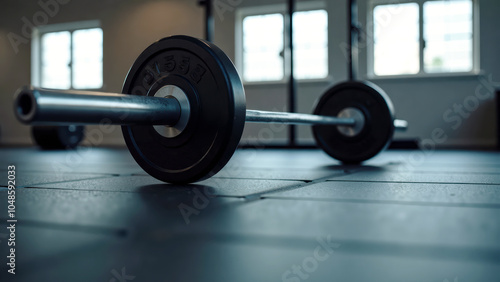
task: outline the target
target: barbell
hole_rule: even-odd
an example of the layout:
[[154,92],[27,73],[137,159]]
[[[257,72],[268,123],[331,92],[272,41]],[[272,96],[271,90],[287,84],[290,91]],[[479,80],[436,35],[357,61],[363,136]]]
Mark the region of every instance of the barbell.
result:
[[30,87],[25,87],[18,90],[15,97],[14,111],[20,122],[36,125],[93,124],[103,123],[121,125],[126,144],[135,160],[147,173],[160,180],[172,183],[188,183],[204,180],[216,174],[229,160],[235,151],[242,135],[245,122],[300,124],[311,124],[316,142],[329,155],[345,163],[359,163],[372,157],[388,146],[395,129],[406,129],[406,121],[395,119],[392,103],[383,90],[368,82],[347,82],[338,84],[327,90],[317,103],[314,114],[307,114],[246,110],[245,94],[241,80],[231,60],[215,45],[206,41],[186,36],[170,36],[154,43],[144,50],[132,66],[124,82],[123,94],[69,90],[53,90]]

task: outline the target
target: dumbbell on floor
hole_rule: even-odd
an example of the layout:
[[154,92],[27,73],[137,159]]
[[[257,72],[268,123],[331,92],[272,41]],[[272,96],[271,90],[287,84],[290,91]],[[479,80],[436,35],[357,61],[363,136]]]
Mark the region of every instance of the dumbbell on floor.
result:
[[33,140],[41,149],[48,150],[57,150],[72,149],[76,147],[83,140],[84,136],[85,127],[81,125],[77,125],[69,124],[71,125],[47,126],[33,126],[31,129],[31,135]]
[[244,90],[239,75],[229,58],[217,47],[209,42],[185,36],[173,36],[161,40],[148,47],[133,64],[125,81],[123,92],[131,95],[77,91],[60,91],[32,88],[25,88],[18,91],[15,103],[15,111],[19,120],[28,124],[57,124],[72,123],[87,124],[98,123],[105,119],[108,123],[121,124],[126,143],[133,157],[146,172],[163,181],[174,183],[188,183],[205,179],[217,173],[229,160],[239,143],[245,122],[272,122],[313,125],[313,132],[319,146],[332,156],[344,162],[359,163],[374,156],[389,144],[395,128],[406,128],[406,122],[394,119],[393,106],[386,94],[379,88],[369,83],[348,82],[337,85],[327,91],[319,101],[313,115],[246,110]]

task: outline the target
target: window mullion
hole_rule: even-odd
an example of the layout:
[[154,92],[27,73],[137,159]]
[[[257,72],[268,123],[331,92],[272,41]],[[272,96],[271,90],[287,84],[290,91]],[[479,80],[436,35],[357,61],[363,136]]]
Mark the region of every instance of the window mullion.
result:
[[288,28],[288,23],[290,23],[294,20],[289,20],[287,19],[288,15],[286,13],[282,13],[283,17],[283,75],[282,82],[287,81],[290,74],[289,56],[290,56],[294,55],[290,53],[290,46],[291,42],[289,42],[290,38],[288,38],[288,34],[286,31],[289,27]]
[[74,41],[73,32],[75,31],[70,31],[70,60],[69,64],[70,78],[70,89],[73,89],[74,73],[73,69],[74,53]]
[[40,85],[36,85],[34,86],[43,87],[42,83],[43,81],[43,66],[44,62],[43,59],[44,51],[44,47],[45,47],[42,41],[42,40],[44,33],[40,33],[38,36],[38,39],[37,39],[39,43],[38,57],[38,61],[39,63],[37,67],[37,71],[38,71],[37,75],[38,79],[38,84]]

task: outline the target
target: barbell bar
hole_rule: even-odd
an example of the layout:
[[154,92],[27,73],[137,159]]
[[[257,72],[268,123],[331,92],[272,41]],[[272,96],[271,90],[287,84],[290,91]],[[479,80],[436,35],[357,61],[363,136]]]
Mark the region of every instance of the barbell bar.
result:
[[167,98],[140,96],[111,93],[71,90],[53,90],[31,87],[18,90],[15,102],[15,112],[17,117],[22,123],[35,125],[40,124],[60,125],[73,124],[99,124],[105,119],[109,124],[124,125],[142,124],[151,125],[175,125],[180,117],[180,105],[176,98]]
[[[15,112],[18,119],[23,123],[33,125],[42,124],[58,125],[79,124],[99,124],[105,120],[108,124],[121,125],[158,125],[173,126],[178,123],[182,113],[179,101],[174,96],[156,97],[128,95],[116,93],[69,90],[55,90],[33,87],[21,88],[16,95]],[[333,117],[308,114],[252,110],[247,109],[245,118],[246,122],[320,125],[355,126],[357,121],[353,118]],[[407,126],[407,121],[395,119],[394,124],[396,129],[405,130]]]
[[91,124],[102,123],[122,125],[122,130],[126,144],[137,163],[149,174],[163,181],[173,183],[188,183],[203,180],[212,176],[225,166],[238,146],[246,122],[282,123],[291,124],[311,124],[316,142],[327,154],[346,163],[359,163],[372,157],[388,146],[395,129],[406,129],[408,122],[395,119],[392,103],[383,90],[368,82],[347,82],[338,84],[328,89],[318,101],[313,114],[307,114],[246,110],[244,89],[239,75],[230,59],[215,45],[206,41],[186,36],[171,36],[154,43],[144,50],[133,64],[127,76],[122,90],[124,94],[70,90],[53,90],[30,87],[21,88],[16,95],[13,108],[18,119],[25,124]]

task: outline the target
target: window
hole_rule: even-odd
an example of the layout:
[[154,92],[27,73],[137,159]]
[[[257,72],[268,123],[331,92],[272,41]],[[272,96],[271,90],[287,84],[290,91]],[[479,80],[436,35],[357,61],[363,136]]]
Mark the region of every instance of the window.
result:
[[[240,36],[237,40],[236,46],[240,46],[241,54],[237,60],[239,60],[239,68],[242,72],[243,80],[247,82],[278,81],[283,81],[289,71],[284,58],[288,55],[285,46],[286,39],[284,34],[285,26],[285,7],[267,7],[263,9],[268,13],[260,13],[244,11],[240,13],[241,25]],[[298,79],[321,79],[328,76],[328,18],[325,9],[315,9],[300,9],[293,15],[294,39],[294,76]],[[274,9],[276,11],[272,13],[268,12]]]
[[473,42],[472,1],[457,1],[453,2],[447,1],[436,1],[434,2],[426,2],[424,5],[424,39],[426,43],[424,51],[424,70],[427,72],[464,72],[471,71],[473,67]]
[[328,29],[328,19],[326,10],[314,10],[294,13],[293,19],[294,59],[294,76],[298,79],[310,79],[325,78],[328,74],[328,41],[327,37]]
[[[419,72],[419,54],[418,5],[413,3],[408,4],[386,5],[375,6],[374,13],[374,70],[375,74],[380,75],[409,74],[414,74]],[[397,11],[397,13],[391,13],[391,11]]]
[[412,2],[397,4],[378,4],[374,6],[372,15],[373,23],[373,74],[378,76],[393,75],[406,75],[448,73],[464,73],[473,72],[475,68],[474,51],[473,16],[473,0],[421,0]]
[[97,22],[86,22],[82,23],[73,23],[61,25],[41,27],[36,30],[34,35],[33,52],[33,85],[40,86],[45,88],[62,89],[98,89],[102,87],[103,83],[103,33]]
[[265,15],[249,16],[244,18],[243,23],[243,76],[245,81],[260,81],[279,80],[284,77],[284,70],[283,68],[284,62],[282,54],[284,44],[283,39],[283,14],[269,14]]

